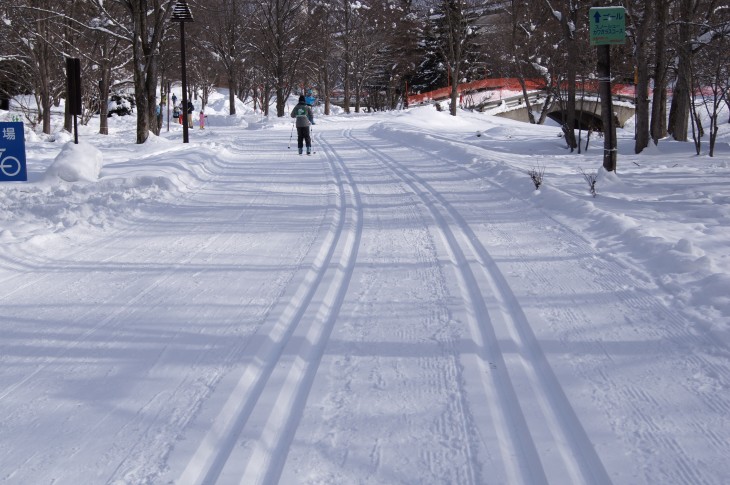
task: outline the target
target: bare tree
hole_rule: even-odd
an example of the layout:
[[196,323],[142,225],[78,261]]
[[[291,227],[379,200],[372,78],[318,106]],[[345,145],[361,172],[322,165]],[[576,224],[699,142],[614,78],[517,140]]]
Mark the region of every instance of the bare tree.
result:
[[696,97],[701,100],[699,104],[705,108],[705,112],[709,121],[709,155],[714,157],[714,150],[719,129],[719,117],[721,106],[725,103],[730,87],[730,55],[730,11],[726,8],[716,10],[711,18],[713,22],[706,31],[703,37],[696,39],[695,45],[702,45],[693,58],[693,68]]
[[[494,43],[499,46],[504,45],[509,47],[509,51],[503,51],[501,57],[508,65],[503,68],[505,72],[514,73],[520,83],[530,123],[543,123],[553,103],[554,97],[560,98],[560,87],[556,82],[560,77],[558,70],[559,63],[555,55],[557,51],[552,47],[560,42],[559,33],[549,27],[550,13],[543,2],[531,2],[527,0],[511,0],[508,4],[504,4],[504,11],[509,21],[503,23],[510,26],[508,41]],[[528,81],[536,78],[543,80],[547,94],[542,101],[542,108],[537,119],[528,92]]]
[[56,48],[63,44],[59,22],[64,16],[57,2],[49,0],[26,0],[4,6],[6,18],[3,36],[7,41],[4,48],[9,48],[9,56],[21,69],[27,73],[28,77],[19,81],[24,85],[23,90],[34,94],[37,111],[32,107],[27,107],[26,116],[33,127],[41,123],[43,133],[51,134],[51,107],[59,101],[65,90],[65,79],[63,71],[63,54]]
[[553,18],[559,23],[562,33],[562,47],[565,57],[565,84],[567,89],[566,104],[566,118],[562,128],[565,135],[565,139],[571,151],[577,148],[577,141],[575,136],[577,72],[576,67],[579,53],[578,20],[585,11],[579,0],[557,0],[555,8],[549,0],[545,0],[552,13]]
[[[668,130],[677,141],[687,141],[687,136],[693,99],[693,87],[695,83],[693,76],[693,58],[699,52],[718,39],[726,38],[728,34],[726,28],[722,27],[727,25],[726,14],[727,5],[720,0],[678,0],[677,18],[676,23],[678,29],[677,44],[677,50],[676,81],[669,119]],[[727,63],[727,52],[720,54]]]
[[672,0],[650,0],[655,2],[655,8],[653,9],[655,14],[654,39],[654,48],[655,56],[653,77],[654,81],[654,88],[652,97],[651,114],[651,126],[650,124],[651,138],[656,146],[660,139],[666,137],[667,133],[667,118],[666,114],[668,71],[667,36],[669,12],[669,7]]
[[457,112],[459,95],[459,84],[462,80],[467,66],[467,57],[473,52],[475,45],[471,40],[476,36],[478,28],[476,21],[479,17],[478,1],[470,0],[438,0],[430,16],[441,55],[448,71],[450,83],[450,114],[456,116]]
[[[113,83],[113,74],[124,72],[130,61],[127,55],[132,48],[123,38],[108,31],[107,26],[114,23],[103,12],[98,12],[99,15],[90,20],[89,25],[93,30],[91,34],[92,42],[92,48],[87,54],[88,62],[97,73],[99,111],[100,120],[99,125],[99,134],[108,134],[108,99]],[[93,87],[89,86],[88,92],[92,92]]]
[[352,70],[352,64],[356,48],[356,43],[352,41],[356,37],[356,33],[362,28],[363,18],[358,13],[354,7],[357,5],[347,0],[339,0],[334,5],[337,27],[337,32],[336,37],[338,40],[341,59],[343,92],[344,97],[343,102],[343,108],[346,113],[350,113]]
[[273,84],[276,95],[276,108],[278,117],[284,117],[286,100],[292,91],[309,36],[308,14],[305,0],[259,0],[257,11],[251,21],[260,27],[259,35],[253,39],[254,47],[267,75]]
[[314,37],[318,39],[312,46],[310,50],[310,69],[315,70],[320,97],[324,104],[324,114],[328,116],[331,112],[331,98],[334,85],[337,80],[336,74],[340,66],[340,59],[338,55],[338,46],[336,38],[338,30],[335,20],[335,10],[328,5],[316,5],[312,12],[312,17],[316,19]]
[[355,112],[360,112],[362,105],[362,97],[365,93],[365,86],[369,85],[374,77],[382,73],[385,69],[384,62],[388,54],[392,30],[386,26],[391,24],[394,20],[388,16],[393,12],[383,7],[379,8],[372,8],[368,9],[360,8],[356,9],[355,15],[359,16],[358,28],[353,32],[351,42],[354,48],[352,58],[352,73],[355,86]]
[[[246,40],[252,34],[245,19],[253,15],[255,5],[250,2],[242,2],[238,0],[214,0],[201,5],[201,11],[204,15],[205,26],[199,29],[200,34],[199,41],[201,51],[210,52],[222,67],[229,90],[229,114],[236,115],[236,105],[235,100],[241,76],[244,72],[248,44]],[[209,64],[207,57],[204,61]]]
[[668,130],[676,141],[687,141],[691,100],[692,78],[691,62],[692,52],[692,29],[691,21],[695,12],[696,0],[679,0],[678,17],[677,51],[676,82],[672,99]]
[[[133,63],[134,93],[137,110],[137,119],[136,142],[140,144],[146,141],[151,131],[157,126],[156,115],[157,86],[159,79],[158,71],[161,48],[166,32],[171,26],[169,22],[173,7],[177,0],[89,0],[114,24],[109,26],[109,30],[126,39],[132,45]],[[115,15],[112,6],[120,12],[125,12],[123,16]]]
[[650,108],[649,103],[649,68],[648,57],[651,32],[650,26],[654,23],[653,9],[654,5],[653,0],[641,2],[627,2],[628,12],[630,21],[629,28],[633,42],[633,51],[636,68],[636,134],[634,152],[640,154],[648,145],[650,136],[649,115]]

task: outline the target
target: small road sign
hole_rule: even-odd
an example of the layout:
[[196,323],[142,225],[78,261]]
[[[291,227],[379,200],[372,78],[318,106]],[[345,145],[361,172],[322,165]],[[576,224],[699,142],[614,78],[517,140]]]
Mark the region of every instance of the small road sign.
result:
[[624,45],[626,35],[625,28],[625,9],[622,7],[595,7],[590,9],[589,13],[590,35],[590,45]]
[[0,122],[0,181],[27,181],[26,160],[24,138],[24,128],[22,122]]

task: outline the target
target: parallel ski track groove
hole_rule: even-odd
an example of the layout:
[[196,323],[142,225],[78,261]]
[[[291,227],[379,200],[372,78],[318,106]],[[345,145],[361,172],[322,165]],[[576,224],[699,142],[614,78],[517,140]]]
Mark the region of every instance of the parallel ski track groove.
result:
[[[410,185],[424,201],[438,222],[440,230],[446,235],[457,266],[466,285],[466,299],[474,310],[480,339],[484,341],[488,350],[486,357],[497,364],[497,375],[502,412],[511,411],[506,417],[517,427],[509,430],[522,470],[513,470],[515,477],[521,476],[523,483],[548,483],[542,467],[538,467],[540,460],[522,413],[517,411],[519,402],[505,368],[504,361],[496,339],[484,298],[476,290],[476,278],[471,267],[475,265],[488,281],[503,318],[520,349],[523,364],[541,401],[555,426],[550,427],[558,438],[569,446],[571,452],[561,454],[576,482],[592,484],[610,484],[611,480],[542,351],[539,344],[519,303],[506,280],[487,251],[464,219],[444,197],[414,172],[400,165],[388,155],[358,140],[352,139],[365,149],[374,154],[395,173]],[[462,240],[477,262],[469,263],[447,222],[447,217],[452,220]],[[424,150],[412,147],[427,156],[441,159]],[[532,476],[524,476],[523,470],[529,470]]]
[[315,313],[316,317],[306,330],[307,344],[302,345],[288,373],[273,407],[274,411],[267,422],[248,463],[240,484],[269,484],[277,483],[282,472],[288,449],[292,442],[306,402],[327,344],[346,294],[356,261],[363,228],[362,205],[358,189],[347,167],[336,155],[332,147],[322,136],[317,136],[341,194],[342,208],[347,207],[343,179],[350,195],[352,209],[345,212],[342,222],[348,227],[339,262],[328,271],[336,273],[328,287],[317,291],[326,293]]
[[[468,459],[469,468],[468,473],[468,481],[463,483],[463,485],[467,483],[476,485],[482,483],[483,480],[478,471],[480,467],[476,465],[474,461],[475,457],[474,446],[471,439],[469,430],[474,427],[473,417],[469,413],[465,394],[460,385],[459,399],[454,402],[458,410],[459,420],[461,431],[466,439],[465,454]],[[414,201],[424,202],[422,194],[411,185],[403,177],[396,173],[396,179],[393,184],[403,187],[403,190],[410,193]],[[450,353],[453,366],[453,374],[451,378],[460,383],[465,377],[459,371],[460,366],[453,345],[448,345],[449,349],[444,346],[446,352]],[[347,140],[360,146],[366,149],[368,148],[357,140],[352,134],[352,129],[343,131],[343,137]],[[425,230],[429,231],[425,219],[435,219],[433,214],[430,209],[427,213],[422,213],[421,217],[423,218]],[[376,161],[387,170],[392,173],[395,171],[383,160],[376,157]],[[444,430],[442,430],[443,435],[448,433]],[[429,456],[430,452],[424,455]],[[429,461],[428,457],[425,461]]]
[[[297,327],[302,323],[302,317],[310,306],[316,293],[322,291],[335,293],[333,311],[339,309],[349,281],[339,281],[338,286],[331,286],[326,290],[319,289],[342,238],[345,228],[348,205],[359,209],[359,199],[349,205],[341,177],[329,156],[328,162],[336,187],[336,203],[334,220],[310,268],[278,320],[262,326],[258,331],[268,337],[264,343],[250,359],[235,387],[176,483],[180,485],[187,484],[212,484],[216,482],[231,454],[241,433],[264,391],[267,383],[281,358],[282,353]],[[314,370],[306,370],[307,377],[299,381],[297,400],[305,396],[311,386]],[[259,473],[267,476],[280,474],[283,463],[271,463]],[[293,438],[292,424],[285,424],[277,439],[282,442]],[[356,235],[348,233],[349,239],[359,242],[361,227],[361,217],[357,216]],[[357,246],[344,253],[349,265],[354,263]],[[350,188],[353,197],[359,197],[353,183]],[[324,347],[317,349],[317,363],[321,357]],[[349,173],[342,167],[343,173],[349,177]],[[327,337],[331,329],[322,332]],[[330,317],[331,325],[335,317]]]
[[[136,448],[129,450],[125,459],[120,460],[119,465],[109,477],[106,483],[115,484],[121,480],[127,483],[130,479],[126,476],[119,477],[120,472],[124,470],[126,460],[132,457],[137,452]],[[225,365],[229,365],[237,359],[248,344],[249,340],[244,340],[231,347],[222,360]],[[172,390],[170,395],[174,396],[186,392],[189,388],[189,383],[186,378],[176,388]],[[154,441],[161,432],[156,426],[149,426],[145,432],[145,437],[150,437],[150,441]],[[254,206],[261,197],[258,193],[240,212],[236,221],[243,222],[242,218],[245,214],[247,207]],[[192,416],[188,414],[176,416],[176,425],[182,427],[187,425]],[[237,163],[228,162],[220,164],[223,168],[232,167],[237,171],[245,170]],[[177,399],[171,399],[167,396],[156,395],[149,404],[160,399],[169,399],[174,403]],[[125,428],[132,425],[143,418],[144,413],[139,413],[134,421],[127,424]],[[218,175],[217,180],[230,177],[230,170]],[[157,363],[164,360],[167,348],[158,357]],[[161,470],[153,470],[149,472],[149,476],[158,476]],[[246,146],[240,150],[249,154],[252,147]],[[281,167],[275,169],[271,175],[275,179],[277,173],[281,171]],[[136,472],[139,468],[132,462],[131,469]],[[196,364],[205,357],[202,353],[196,362]],[[238,236],[231,234],[227,239],[229,240]],[[271,309],[269,307],[264,316],[270,313]],[[211,381],[206,384],[212,386],[215,381]],[[234,156],[231,160],[238,160]]]
[[[710,334],[705,334],[689,331],[686,323],[683,318],[662,304],[657,305],[655,297],[647,290],[639,286],[632,298],[626,302],[633,308],[644,308],[648,306],[655,308],[669,329],[677,333],[677,340],[685,342],[688,349],[681,357],[683,365],[692,365],[699,373],[708,370],[726,381],[730,380],[730,376],[724,367],[718,365],[702,355],[695,353],[692,348],[712,348],[715,356],[724,359],[729,358],[726,349],[717,345]],[[691,459],[676,441],[662,436],[651,416],[647,416],[642,407],[642,403],[649,403],[656,408],[661,405],[643,391],[638,398],[630,397],[627,401],[635,412],[634,417],[641,417],[640,421],[652,431],[650,436],[645,436],[643,440],[662,444],[676,453],[674,460],[681,471],[689,471],[694,474],[690,482],[698,482],[703,480]],[[610,265],[616,265],[629,271],[635,270],[625,262],[607,253],[601,253],[597,263],[601,265],[600,276],[607,288],[619,288],[625,282]],[[417,146],[408,144],[410,148],[438,159],[458,170],[462,170],[477,178],[498,190],[502,190],[516,198],[520,196],[509,188],[495,181],[486,179],[468,166],[461,165],[445,157],[427,151]],[[721,393],[711,392],[697,393],[695,389],[684,385],[687,390],[720,416],[730,412],[730,404],[723,398]],[[582,235],[558,220],[542,208],[535,206],[543,216],[562,229],[566,234],[587,246],[591,243]],[[483,148],[468,142],[429,132],[429,138],[481,151]],[[709,441],[723,454],[727,454],[730,446],[727,442]],[[490,152],[490,159],[508,162],[507,157]],[[708,427],[705,422],[697,422],[696,426],[704,430]],[[614,387],[618,387],[607,375],[605,379]],[[628,390],[622,390],[622,394],[629,395]],[[654,281],[661,287],[662,281]],[[380,139],[386,138],[374,135]]]
[[[434,189],[404,168],[388,155],[350,135],[350,139],[368,152],[374,155],[379,162],[405,183],[424,204],[434,220],[442,239],[445,243],[458,278],[463,298],[469,310],[469,328],[478,350],[478,361],[481,368],[482,382],[487,396],[496,396],[495,401],[490,401],[491,408],[500,413],[500,418],[494,421],[498,434],[504,442],[500,447],[505,461],[505,467],[512,483],[546,484],[547,482],[534,442],[531,438],[515,392],[506,370],[506,365],[491,324],[487,305],[477,288],[479,288],[474,272],[452,228],[455,224],[457,230],[462,232],[463,228],[454,219],[453,211]],[[517,461],[516,467],[512,462],[513,459]]]

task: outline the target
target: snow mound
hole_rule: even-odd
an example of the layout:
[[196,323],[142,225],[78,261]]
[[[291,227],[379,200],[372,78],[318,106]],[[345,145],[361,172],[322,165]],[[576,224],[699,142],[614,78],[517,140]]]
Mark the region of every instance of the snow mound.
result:
[[103,157],[101,152],[95,147],[87,143],[81,142],[75,144],[72,142],[67,142],[45,173],[45,181],[62,180],[68,182],[90,181],[89,182],[98,180],[103,163]]

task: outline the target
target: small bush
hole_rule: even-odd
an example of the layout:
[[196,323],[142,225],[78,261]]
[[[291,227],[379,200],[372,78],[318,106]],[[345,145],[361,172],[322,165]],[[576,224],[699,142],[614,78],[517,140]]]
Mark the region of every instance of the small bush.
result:
[[115,114],[119,116],[131,115],[134,111],[135,105],[134,97],[130,95],[112,94],[108,105],[108,118]]
[[527,172],[531,179],[535,187],[535,190],[539,190],[539,189],[543,182],[545,167],[538,164],[536,167],[534,167]]
[[595,198],[597,194],[596,191],[597,174],[588,174],[581,169],[580,170],[580,171],[589,186],[589,190],[593,197]]

